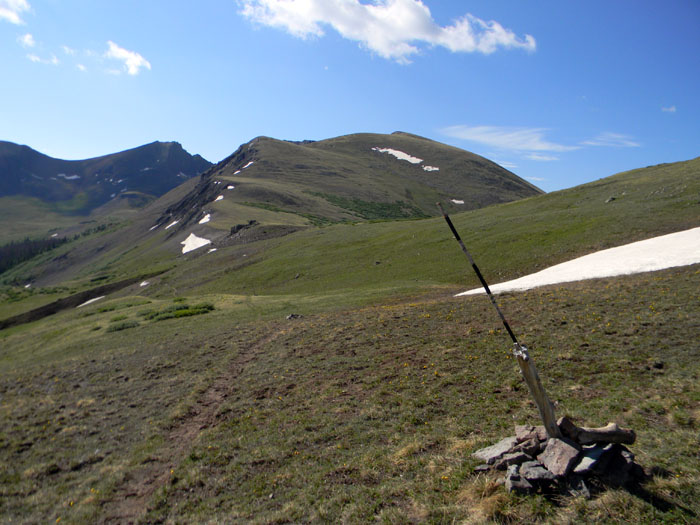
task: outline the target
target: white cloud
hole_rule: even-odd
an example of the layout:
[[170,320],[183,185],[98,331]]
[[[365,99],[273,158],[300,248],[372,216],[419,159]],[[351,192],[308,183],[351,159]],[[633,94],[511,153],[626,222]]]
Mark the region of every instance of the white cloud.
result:
[[512,169],[517,168],[517,166],[514,162],[506,161],[494,160],[494,162],[507,169]]
[[25,34],[17,38],[18,42],[24,47],[27,48],[31,48],[35,47],[36,43],[32,34],[28,33]]
[[535,153],[531,153],[531,154],[526,155],[526,158],[530,160],[539,161],[554,161],[559,160],[559,158],[555,156],[551,155],[547,155]]
[[675,105],[673,105],[669,107],[662,107],[661,109],[663,112],[676,113],[677,109]]
[[636,142],[629,136],[621,134],[609,132],[605,132],[598,135],[596,138],[582,142],[583,145],[592,146],[617,147],[640,147],[640,144]]
[[[119,46],[112,41],[108,41],[109,50],[103,55],[107,58],[118,60],[122,62],[124,70],[130,75],[137,75],[140,71],[141,68],[151,69],[151,64],[142,56],[138,53],[124,49]],[[116,70],[112,70],[109,72],[113,72]]]
[[61,62],[53,53],[50,58],[41,58],[35,54],[27,54],[27,57],[31,62],[49,65],[57,65]]
[[25,0],[0,0],[0,20],[4,20],[17,25],[23,25],[24,23],[21,17],[21,14],[30,10],[30,4]]
[[375,0],[371,3],[362,3],[358,0],[238,0],[242,8],[240,13],[254,22],[264,25],[282,29],[299,38],[320,37],[324,34],[323,25],[332,27],[344,38],[358,42],[364,47],[387,59],[393,59],[400,63],[410,63],[409,57],[419,53],[418,42],[431,46],[441,46],[453,52],[479,52],[487,55],[501,48],[518,48],[533,52],[536,48],[535,40],[530,34],[521,39],[495,21],[485,21],[468,14],[457,20],[450,26],[440,26],[434,21],[428,8],[421,0]]
[[547,179],[540,177],[536,177],[532,176],[534,177],[526,177],[526,179],[535,182],[542,182],[547,180]]
[[64,45],[62,48],[63,52],[67,55],[73,56],[76,54],[76,50],[73,49],[68,46]]
[[77,69],[83,72],[87,71],[87,67],[80,63],[76,65],[76,67]]
[[546,128],[529,128],[486,126],[452,126],[441,130],[444,134],[451,137],[474,142],[506,150],[523,152],[550,151],[561,152],[580,149],[576,146],[568,146],[548,141],[545,137]]

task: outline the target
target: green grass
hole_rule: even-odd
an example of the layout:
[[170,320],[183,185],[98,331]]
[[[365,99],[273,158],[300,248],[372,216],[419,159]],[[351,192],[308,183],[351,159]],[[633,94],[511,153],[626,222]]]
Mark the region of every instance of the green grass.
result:
[[67,216],[56,211],[48,204],[36,198],[24,197],[0,197],[0,224],[4,225],[0,231],[0,244],[21,240],[26,237],[49,236],[60,229],[74,226],[78,221],[75,217]]
[[[503,296],[499,299],[519,338],[528,345],[559,415],[568,414],[580,424],[598,426],[613,420],[638,432],[638,442],[631,448],[642,466],[671,472],[646,483],[648,500],[622,490],[607,491],[586,502],[574,498],[510,497],[491,480],[472,473],[472,451],[511,433],[514,423],[537,423],[536,410],[508,352],[508,341],[485,297],[457,299],[439,294],[360,308],[305,314],[302,319],[284,320],[289,309],[262,298],[249,321],[242,312],[255,307],[233,297],[212,298],[217,308],[206,316],[144,325],[117,332],[91,331],[96,322],[108,324],[109,311],[85,318],[71,311],[35,327],[15,327],[3,340],[0,380],[2,516],[20,521],[64,521],[89,523],[126,510],[118,505],[126,491],[137,490],[157,474],[162,476],[144,505],[145,521],[346,522],[439,522],[475,519],[548,522],[577,521],[691,522],[698,513],[700,466],[696,456],[700,401],[696,386],[700,371],[693,339],[685,336],[697,330],[697,266],[616,279],[598,280]],[[142,305],[121,310],[134,316]]]

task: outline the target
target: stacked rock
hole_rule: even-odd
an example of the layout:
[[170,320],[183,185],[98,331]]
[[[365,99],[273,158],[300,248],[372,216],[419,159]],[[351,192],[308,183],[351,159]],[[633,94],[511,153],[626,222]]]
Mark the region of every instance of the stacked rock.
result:
[[624,486],[645,476],[640,466],[634,462],[634,456],[622,443],[632,444],[636,438],[633,431],[621,429],[612,423],[605,427],[595,429],[578,427],[565,417],[556,422],[561,432],[561,437],[550,438],[543,426],[516,425],[514,436],[503,439],[494,445],[475,452],[471,455],[485,462],[474,471],[506,470],[503,480],[507,490],[522,493],[563,489],[570,493],[590,497],[589,486],[593,480],[609,486]]

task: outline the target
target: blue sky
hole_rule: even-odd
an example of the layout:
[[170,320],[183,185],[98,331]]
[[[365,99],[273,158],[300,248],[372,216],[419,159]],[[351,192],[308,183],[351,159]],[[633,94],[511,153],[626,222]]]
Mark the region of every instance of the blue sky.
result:
[[458,1],[438,0],[242,0],[187,2],[175,0],[0,0],[0,139],[25,144],[54,157],[76,159],[107,154],[157,140],[176,140],[191,152],[217,162],[258,134],[292,140],[329,138],[350,133],[407,131],[469,150],[496,161],[547,191],[570,187],[628,169],[700,156],[700,4],[697,0],[538,1],[508,0]]

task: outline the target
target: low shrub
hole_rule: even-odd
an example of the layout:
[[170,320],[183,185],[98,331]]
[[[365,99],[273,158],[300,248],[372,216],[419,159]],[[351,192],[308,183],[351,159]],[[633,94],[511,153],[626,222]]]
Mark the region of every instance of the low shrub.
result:
[[127,320],[110,325],[107,329],[107,332],[114,332],[132,328],[139,326],[139,322],[132,320]]

